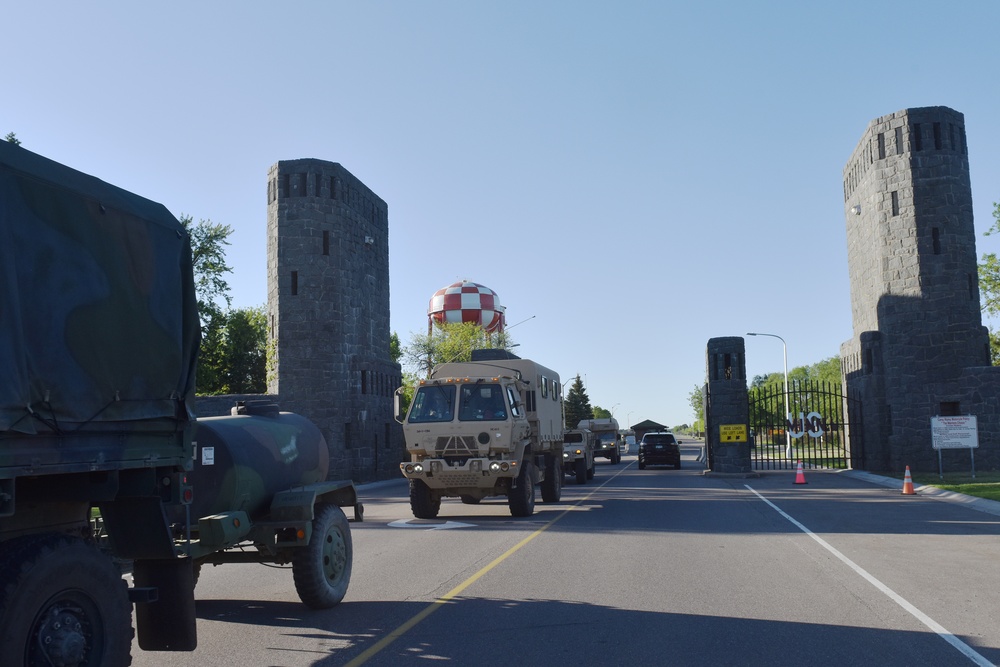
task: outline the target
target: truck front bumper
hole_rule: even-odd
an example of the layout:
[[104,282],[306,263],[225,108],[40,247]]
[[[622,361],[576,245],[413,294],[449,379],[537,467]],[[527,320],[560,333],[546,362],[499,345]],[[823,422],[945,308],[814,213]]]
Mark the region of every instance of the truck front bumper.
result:
[[419,479],[424,481],[428,487],[438,489],[465,487],[490,488],[496,485],[498,479],[516,477],[520,469],[517,461],[495,460],[484,458],[470,458],[462,463],[453,465],[442,459],[427,459],[420,461],[405,462],[400,464],[400,470],[406,479]]

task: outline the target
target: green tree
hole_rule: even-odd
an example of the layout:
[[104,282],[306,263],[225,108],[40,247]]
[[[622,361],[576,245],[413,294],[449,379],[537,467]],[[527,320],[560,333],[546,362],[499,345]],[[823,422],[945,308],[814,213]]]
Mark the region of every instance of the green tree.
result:
[[594,405],[593,408],[593,419],[608,419],[612,417],[612,412],[600,406]]
[[223,389],[224,393],[237,394],[264,393],[266,389],[266,351],[267,341],[266,314],[264,306],[237,309],[227,313],[221,347],[224,384]]
[[[1000,259],[995,252],[990,253],[984,253],[978,266],[979,283],[981,298],[981,310],[987,317],[995,317],[1000,315]],[[1000,365],[1000,334],[990,325],[989,332],[991,359],[992,365]],[[1000,203],[995,202],[993,211],[994,223],[983,235],[987,236],[1000,233]]]
[[226,322],[226,311],[232,302],[224,275],[232,272],[225,259],[225,246],[229,245],[228,237],[233,233],[230,226],[213,223],[209,220],[201,220],[195,224],[191,216],[182,214],[179,219],[187,231],[191,242],[194,278],[202,336],[198,363],[196,385],[199,393],[210,394],[226,393],[226,353],[224,349]]
[[704,421],[704,398],[702,388],[695,384],[688,398],[689,403],[696,421]]
[[20,146],[22,142],[16,138],[15,132],[10,132],[5,136],[5,140],[16,145]]
[[392,332],[390,338],[390,348],[389,352],[391,360],[396,363],[399,363],[403,355],[403,352],[399,337],[396,332]]
[[568,391],[564,400],[565,427],[568,429],[574,429],[582,420],[595,418],[593,409],[592,409],[589,398],[579,374],[577,374]]
[[505,349],[509,351],[515,346],[507,334],[502,337],[489,334],[479,325],[464,322],[436,324],[430,335],[413,334],[410,344],[402,349],[403,365],[417,377],[428,377],[435,366],[442,363],[470,361],[473,350],[484,349]]
[[214,223],[210,220],[200,220],[196,225],[191,216],[182,214],[179,219],[187,231],[191,240],[193,268],[199,311],[203,324],[215,314],[224,311],[222,303],[228,308],[231,303],[230,289],[224,275],[233,271],[226,262],[225,248],[233,231],[230,225]]

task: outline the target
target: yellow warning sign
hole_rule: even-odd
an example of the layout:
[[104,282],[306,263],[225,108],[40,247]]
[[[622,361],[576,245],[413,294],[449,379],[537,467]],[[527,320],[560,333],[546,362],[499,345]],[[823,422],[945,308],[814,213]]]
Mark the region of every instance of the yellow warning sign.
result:
[[747,428],[745,424],[730,424],[719,426],[720,434],[720,442],[747,442]]

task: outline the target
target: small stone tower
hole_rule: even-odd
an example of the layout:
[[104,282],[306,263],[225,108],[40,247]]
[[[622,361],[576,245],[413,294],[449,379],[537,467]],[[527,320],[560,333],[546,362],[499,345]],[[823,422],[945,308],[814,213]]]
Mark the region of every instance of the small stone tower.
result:
[[851,415],[850,424],[864,424],[864,468],[900,472],[906,464],[936,470],[936,456],[931,446],[931,416],[981,413],[981,420],[996,412],[975,388],[990,375],[988,333],[982,325],[968,155],[964,115],[945,106],[903,110],[871,121],[845,168],[843,178],[854,337],[840,347],[845,390],[863,402],[863,415]]
[[340,164],[314,159],[280,161],[269,169],[267,191],[268,344],[276,363],[269,369],[268,392],[279,396],[281,409],[301,414],[316,423],[327,440],[331,456],[331,478],[364,481],[399,476],[398,465],[403,456],[402,433],[392,414],[392,393],[401,383],[401,368],[390,359],[388,235],[387,204]]
[[[706,354],[706,383],[704,393],[706,444],[709,459],[708,464],[712,474],[745,475],[753,474],[747,437],[749,418],[749,409],[747,397],[745,341],[740,337],[721,337],[709,339]],[[722,428],[743,426],[742,438],[731,441],[723,435]]]

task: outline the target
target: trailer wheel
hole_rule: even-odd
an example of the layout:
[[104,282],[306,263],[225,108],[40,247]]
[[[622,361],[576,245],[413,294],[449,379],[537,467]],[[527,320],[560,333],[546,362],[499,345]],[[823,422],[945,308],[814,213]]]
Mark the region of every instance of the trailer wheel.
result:
[[436,518],[439,512],[441,504],[441,499],[433,494],[427,484],[421,480],[417,479],[410,479],[410,499],[411,509],[414,517],[421,519],[431,519]]
[[16,540],[6,545],[0,563],[0,653],[4,664],[32,667],[95,665],[107,667],[125,667],[131,664],[131,649],[134,633],[126,583],[113,561],[95,546],[77,538],[53,535]]
[[511,515],[517,517],[525,517],[533,515],[535,500],[535,486],[533,482],[533,463],[527,458],[523,463],[516,479],[515,485],[509,490],[508,503]]
[[541,486],[542,492],[542,498],[544,502],[559,502],[561,496],[563,476],[560,463],[556,461],[555,457],[551,455],[545,455],[545,477],[542,482]]
[[292,561],[293,578],[296,590],[302,602],[313,609],[328,609],[340,603],[346,594],[351,577],[353,552],[351,534],[347,518],[339,506],[329,504],[316,504],[312,528],[312,537],[308,545],[294,550]]
[[585,484],[587,480],[589,471],[588,471],[585,458],[575,460],[575,472],[577,484]]

